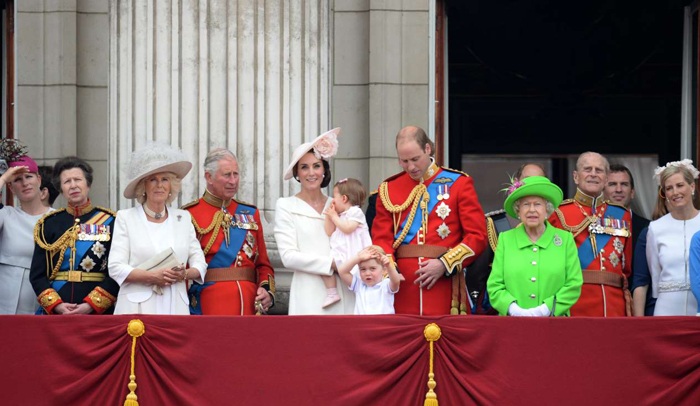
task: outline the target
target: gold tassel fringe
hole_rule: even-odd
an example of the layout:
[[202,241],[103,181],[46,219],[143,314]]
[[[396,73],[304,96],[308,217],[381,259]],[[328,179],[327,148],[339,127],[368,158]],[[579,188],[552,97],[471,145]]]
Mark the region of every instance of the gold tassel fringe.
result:
[[131,363],[130,376],[130,381],[128,385],[130,392],[127,396],[123,406],[139,406],[139,405],[135,391],[137,387],[135,372],[135,353],[137,338],[141,336],[145,333],[145,326],[141,320],[135,319],[130,321],[127,327],[127,332],[132,338],[131,355],[130,359]]
[[437,395],[434,391],[437,382],[434,379],[433,367],[434,363],[434,342],[438,340],[441,336],[441,330],[436,323],[429,323],[424,330],[424,335],[429,344],[430,353],[429,358],[428,391],[424,402],[424,406],[438,406],[438,402]]

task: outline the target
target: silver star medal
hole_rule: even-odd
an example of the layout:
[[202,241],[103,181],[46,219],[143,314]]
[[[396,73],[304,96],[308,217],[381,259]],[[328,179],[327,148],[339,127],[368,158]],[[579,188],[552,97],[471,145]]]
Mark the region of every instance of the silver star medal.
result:
[[437,232],[439,236],[443,239],[444,239],[450,234],[450,230],[448,226],[444,223],[443,223],[437,228]]
[[613,241],[613,246],[615,250],[619,253],[622,253],[624,248],[624,245],[618,237],[614,237],[616,238]]
[[443,220],[444,220],[450,215],[451,211],[450,207],[444,202],[442,202],[437,206],[436,211],[437,215]]

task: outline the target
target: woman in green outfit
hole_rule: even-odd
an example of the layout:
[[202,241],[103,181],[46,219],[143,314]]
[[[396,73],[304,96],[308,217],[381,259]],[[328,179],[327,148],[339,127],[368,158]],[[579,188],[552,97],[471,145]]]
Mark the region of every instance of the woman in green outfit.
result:
[[500,234],[487,287],[492,306],[502,315],[519,316],[556,316],[569,315],[569,309],[579,298],[583,281],[577,248],[571,233],[554,227],[546,220],[561,202],[563,194],[560,188],[545,177],[533,176],[516,182],[508,188],[504,209],[510,216],[518,218],[522,222],[520,226]]

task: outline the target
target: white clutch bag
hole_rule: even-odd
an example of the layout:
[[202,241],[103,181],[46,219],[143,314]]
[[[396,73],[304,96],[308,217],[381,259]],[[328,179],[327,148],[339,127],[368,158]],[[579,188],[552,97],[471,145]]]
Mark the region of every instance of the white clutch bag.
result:
[[[181,265],[176,256],[172,248],[168,248],[163,251],[155,255],[149,259],[138,265],[134,268],[143,269],[148,271],[166,268],[173,268]],[[162,295],[162,288],[157,285],[153,285],[152,289],[157,294]]]

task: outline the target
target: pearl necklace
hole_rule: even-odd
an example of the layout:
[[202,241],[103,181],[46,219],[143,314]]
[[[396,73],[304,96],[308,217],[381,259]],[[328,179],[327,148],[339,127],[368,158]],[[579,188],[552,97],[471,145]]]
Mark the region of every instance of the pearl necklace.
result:
[[158,220],[164,217],[166,213],[167,209],[165,207],[164,210],[160,212],[157,212],[150,210],[145,204],[142,206],[146,215],[155,219]]

